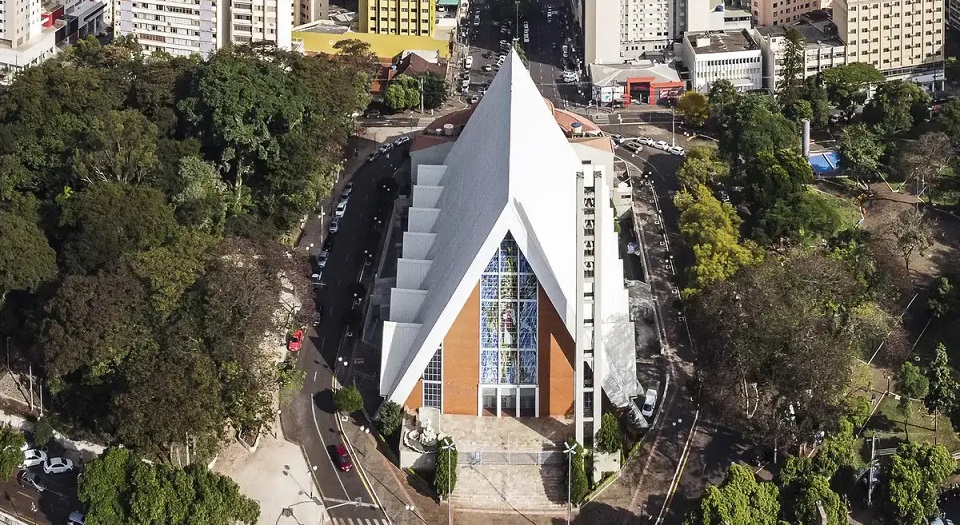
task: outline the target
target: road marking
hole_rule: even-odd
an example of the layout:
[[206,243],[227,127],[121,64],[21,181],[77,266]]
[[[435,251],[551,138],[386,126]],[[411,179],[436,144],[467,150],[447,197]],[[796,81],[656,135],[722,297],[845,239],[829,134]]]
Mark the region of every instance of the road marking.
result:
[[[324,451],[327,452],[327,445],[320,429],[316,413],[316,405],[315,401],[311,397],[310,401],[311,409],[316,430],[323,446]],[[334,469],[335,476],[341,486],[345,496],[349,499],[350,497],[349,493],[347,492],[337,469]]]
[[316,383],[318,373],[319,372],[315,370],[313,377],[313,382]]

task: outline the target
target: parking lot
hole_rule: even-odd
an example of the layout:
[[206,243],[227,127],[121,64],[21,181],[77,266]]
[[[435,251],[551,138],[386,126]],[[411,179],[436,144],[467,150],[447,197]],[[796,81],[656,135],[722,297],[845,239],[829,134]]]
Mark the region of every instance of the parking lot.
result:
[[[18,480],[19,475],[15,475],[12,479],[0,484],[0,506],[6,512],[24,521],[45,524],[49,523],[58,525],[66,523],[70,513],[81,509],[77,494],[77,479],[82,468],[77,457],[77,463],[71,471],[57,474],[46,474],[40,464],[26,468],[45,488],[41,493],[27,484],[21,484]],[[43,451],[49,458],[71,456],[70,452],[55,442],[51,442]]]

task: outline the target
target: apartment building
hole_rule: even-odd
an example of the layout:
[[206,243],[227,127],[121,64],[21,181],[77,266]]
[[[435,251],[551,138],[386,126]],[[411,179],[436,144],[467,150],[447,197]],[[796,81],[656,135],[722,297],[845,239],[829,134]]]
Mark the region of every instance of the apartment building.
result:
[[224,45],[260,42],[271,42],[284,49],[290,49],[293,22],[292,5],[283,0],[159,0],[141,1],[119,0],[115,25],[115,32],[118,36],[135,35],[146,52],[164,51],[173,55],[184,55],[199,54],[205,59]]
[[779,86],[783,76],[782,67],[787,45],[786,34],[788,28],[796,29],[804,40],[804,78],[813,76],[825,69],[846,63],[846,45],[837,35],[837,28],[822,10],[805,15],[797,22],[788,26],[768,26],[754,29],[753,34],[762,51],[764,75],[764,87],[773,91]]
[[862,62],[871,63],[889,79],[906,78],[943,69],[944,60],[945,0],[833,0],[833,20],[837,27],[839,38],[846,43],[847,62]]
[[292,8],[294,24],[297,26],[307,24],[319,20],[326,19],[329,15],[329,0],[294,0]]
[[753,26],[758,27],[788,25],[800,19],[804,14],[821,9],[821,0],[752,0]]
[[680,49],[676,56],[681,59],[689,72],[689,89],[707,93],[714,82],[723,79],[730,81],[737,90],[742,92],[763,88],[762,52],[747,30],[705,33],[688,33],[683,36]]
[[0,81],[5,83],[12,79],[15,73],[28,67],[37,65],[54,56],[57,52],[56,41],[57,26],[45,25],[42,21],[43,8],[40,0],[0,0]]
[[957,30],[960,30],[960,0],[947,0],[947,27]]
[[436,0],[360,0],[358,12],[360,31],[369,33],[420,36],[429,36],[433,34],[436,21]]
[[683,32],[735,31],[752,28],[752,19],[748,3],[743,4],[729,0],[686,0],[688,7],[685,26]]

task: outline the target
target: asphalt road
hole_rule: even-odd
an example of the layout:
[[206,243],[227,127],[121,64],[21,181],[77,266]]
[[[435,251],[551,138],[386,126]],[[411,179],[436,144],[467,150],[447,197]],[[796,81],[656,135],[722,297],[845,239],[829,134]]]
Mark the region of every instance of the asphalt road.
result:
[[[468,36],[462,43],[469,45],[474,62],[470,74],[470,88],[464,95],[476,95],[478,90],[492,79],[497,71],[483,72],[483,65],[495,65],[502,40],[510,41],[515,33],[528,59],[531,76],[543,95],[558,107],[564,107],[565,101],[582,101],[580,93],[587,89],[587,83],[567,83],[562,80],[563,63],[562,44],[574,41],[573,34],[564,19],[570,19],[567,5],[557,0],[540,2],[541,10],[533,12],[527,20],[520,19],[519,26],[513,28],[513,33],[501,33],[503,20],[496,20],[490,3],[472,4],[470,13],[467,19],[470,29]],[[523,21],[529,22],[530,43],[523,43]],[[545,13],[548,6],[554,7],[559,12],[549,20]],[[479,27],[471,26],[476,12],[480,13],[481,23]],[[574,56],[571,52],[567,65],[574,67]],[[458,64],[458,80],[463,64]]]
[[[386,516],[375,505],[372,495],[355,467],[350,472],[342,472],[333,463],[330,450],[333,446],[344,443],[335,415],[332,384],[338,356],[351,362],[352,333],[358,333],[359,319],[356,315],[361,309],[353,307],[353,288],[372,267],[364,265],[364,250],[376,250],[379,246],[379,229],[374,227],[373,220],[379,208],[377,185],[380,178],[395,173],[390,164],[400,163],[401,150],[394,149],[389,159],[382,155],[362,165],[352,177],[353,190],[338,232],[332,236],[334,240],[322,278],[323,286],[317,290],[318,311],[322,311],[323,319],[319,326],[310,330],[300,352],[300,367],[307,372],[304,387],[283,416],[284,434],[303,446],[321,492],[320,496],[328,508],[359,499],[363,506],[348,504],[330,510],[331,517],[337,519],[368,519],[375,523],[386,523]],[[322,220],[314,217],[307,224],[303,241],[316,244],[311,253],[319,251],[330,218],[328,213]]]
[[46,487],[45,492],[39,493],[30,487],[21,487],[15,478],[0,484],[0,504],[4,511],[25,521],[41,524],[58,524],[65,523],[70,513],[81,508],[77,496],[77,471],[70,473],[48,475],[44,474],[40,465],[29,469],[36,474]]

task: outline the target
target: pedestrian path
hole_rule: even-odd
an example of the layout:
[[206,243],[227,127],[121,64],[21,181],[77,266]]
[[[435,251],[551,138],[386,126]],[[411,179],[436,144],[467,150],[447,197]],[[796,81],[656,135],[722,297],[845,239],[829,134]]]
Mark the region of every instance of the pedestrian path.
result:
[[339,525],[388,525],[390,522],[386,519],[376,519],[354,518],[331,518],[330,524]]

